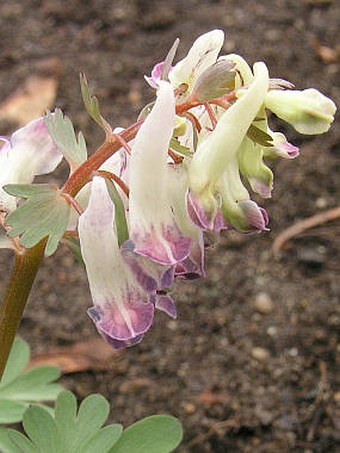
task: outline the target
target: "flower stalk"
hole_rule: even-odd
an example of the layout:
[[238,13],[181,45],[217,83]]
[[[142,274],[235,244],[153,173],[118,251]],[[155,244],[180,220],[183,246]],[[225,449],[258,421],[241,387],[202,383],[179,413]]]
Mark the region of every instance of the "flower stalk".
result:
[[0,307],[0,379],[1,379],[5,369],[8,357],[24,311],[31,290],[43,256],[46,243],[45,239],[31,249],[26,249],[24,253],[15,255],[15,261],[11,277],[6,289],[3,300]]

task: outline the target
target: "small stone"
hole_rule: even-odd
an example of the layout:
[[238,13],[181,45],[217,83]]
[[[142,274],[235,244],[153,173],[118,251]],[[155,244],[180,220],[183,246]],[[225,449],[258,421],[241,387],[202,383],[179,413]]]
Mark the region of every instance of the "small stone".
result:
[[298,355],[298,349],[295,347],[291,348],[288,352],[288,354],[292,357],[297,357]]
[[267,330],[267,333],[268,335],[273,337],[273,336],[277,335],[278,331],[278,329],[274,326],[269,326]]
[[327,207],[328,205],[328,203],[326,199],[322,197],[320,197],[316,199],[315,204],[318,209],[323,209]]
[[267,349],[259,347],[256,347],[252,349],[251,354],[253,358],[259,361],[264,361],[268,360],[270,356],[270,352]]
[[261,292],[256,295],[254,304],[255,306],[256,311],[260,313],[261,314],[268,314],[272,313],[274,309],[274,305],[268,293],[265,292]]
[[196,406],[192,403],[188,402],[183,404],[183,408],[186,414],[190,415],[196,412]]

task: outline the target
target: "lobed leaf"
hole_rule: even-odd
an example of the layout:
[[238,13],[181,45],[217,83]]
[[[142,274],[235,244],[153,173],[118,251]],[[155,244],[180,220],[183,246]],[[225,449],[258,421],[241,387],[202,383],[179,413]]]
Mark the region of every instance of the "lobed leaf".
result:
[[47,236],[48,239],[45,251],[46,256],[52,255],[56,250],[59,242],[67,228],[71,208],[68,202],[62,195],[58,188],[47,184],[33,184],[29,185],[9,184],[3,187],[7,193],[15,196],[27,198],[27,200],[6,218],[6,224],[11,228],[8,234],[11,237],[20,236],[20,244],[26,248],[30,248],[34,246]]
[[0,424],[8,424],[17,423],[21,421],[24,413],[27,408],[29,404],[24,402],[14,401],[0,398]]
[[16,337],[13,344],[7,363],[6,368],[2,377],[0,384],[0,389],[11,382],[25,369],[28,364],[30,357],[30,350],[29,346],[26,341],[25,341],[19,337]]
[[100,112],[99,103],[97,98],[91,94],[87,79],[85,74],[80,74],[80,81],[82,98],[87,111],[93,120],[103,129],[106,134],[110,134],[112,132],[111,127],[101,114]]
[[182,439],[183,433],[180,422],[176,418],[169,416],[159,416],[151,416],[137,422],[125,430],[115,445],[110,451],[110,453],[169,453],[175,449],[178,446]]
[[71,121],[66,115],[65,117],[60,109],[56,109],[54,113],[48,112],[45,118],[45,123],[52,138],[69,164],[72,172],[86,161],[87,157],[87,151],[85,139],[82,133],[79,133],[77,138]]
[[42,408],[37,406],[30,406],[26,411],[23,418],[23,425],[26,432],[39,452],[60,453],[63,451],[63,443],[59,432],[53,417],[46,411]]
[[[53,401],[62,390],[62,386],[53,382],[60,377],[60,372],[57,368],[51,367],[37,367],[27,372],[23,372],[29,362],[30,352],[28,344],[20,338],[16,338],[14,342],[0,386],[0,424],[6,424],[20,422],[25,411],[31,402]],[[42,405],[45,411],[46,406]]]

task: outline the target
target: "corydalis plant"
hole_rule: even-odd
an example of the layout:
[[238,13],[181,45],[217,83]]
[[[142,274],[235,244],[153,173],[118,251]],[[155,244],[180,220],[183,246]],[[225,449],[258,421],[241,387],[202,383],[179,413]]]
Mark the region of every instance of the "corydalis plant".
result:
[[[217,236],[222,229],[234,229],[246,234],[268,230],[268,214],[251,197],[252,191],[264,198],[270,197],[273,187],[273,174],[266,161],[280,157],[293,159],[300,153],[297,147],[289,143],[283,134],[270,129],[267,114],[268,109],[305,135],[325,133],[331,125],[336,108],[332,101],[314,89],[295,91],[291,83],[281,79],[271,79],[265,64],[259,61],[252,67],[238,54],[218,56],[224,42],[224,33],[219,29],[198,37],[184,59],[174,65],[173,61],[178,44],[177,40],[164,61],[156,64],[147,80],[156,93],[156,99],[143,110],[137,122],[127,129],[113,129],[100,113],[98,100],[91,95],[86,78],[81,76],[82,97],[89,114],[105,132],[105,140],[101,147],[88,158],[85,141],[82,135],[76,136],[71,122],[58,110],[31,123],[8,138],[0,151],[0,201],[2,232],[0,246],[12,248],[17,255],[17,268],[23,265],[27,254],[37,270],[47,237],[46,255],[53,254],[60,240],[66,242],[81,253],[87,271],[93,303],[89,313],[101,335],[117,349],[139,343],[152,324],[155,310],[161,310],[175,318],[177,310],[169,292],[175,279],[192,279],[204,276],[204,236],[207,231]],[[54,170],[63,157],[70,165],[70,176],[62,187],[32,184],[35,175],[48,173]],[[5,299],[5,308],[14,298],[12,288],[26,276],[17,269]],[[8,310],[0,323],[11,319]],[[26,288],[21,294],[24,301],[30,290]]]

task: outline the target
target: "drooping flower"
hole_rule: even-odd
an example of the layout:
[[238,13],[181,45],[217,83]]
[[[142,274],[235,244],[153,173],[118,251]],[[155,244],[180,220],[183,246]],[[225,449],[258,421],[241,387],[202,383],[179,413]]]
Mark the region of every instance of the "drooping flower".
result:
[[63,157],[60,151],[52,139],[45,124],[44,118],[39,118],[14,132],[11,136],[0,149],[0,211],[9,212],[13,211],[16,207],[16,199],[8,194],[3,190],[3,186],[7,184],[15,184],[20,183],[27,184],[32,182],[35,176],[49,173],[53,171],[61,161]]
[[130,189],[129,206],[129,214],[130,236],[135,245],[135,252],[163,265],[173,265],[188,257],[191,239],[183,236],[175,222],[167,194],[168,182],[167,165],[169,144],[173,132],[175,121],[175,104],[173,90],[169,83],[161,81],[156,102],[151,112],[141,127],[135,139],[129,164],[129,185]]
[[152,324],[154,313],[154,305],[152,301],[152,296],[156,292],[157,285],[149,280],[148,286],[142,287],[136,278],[134,273],[124,259],[119,248],[114,218],[115,214],[115,209],[107,190],[105,181],[101,178],[95,177],[92,183],[90,199],[87,208],[79,219],[79,232],[81,251],[86,267],[89,283],[94,305],[88,312],[95,323],[98,330],[105,339],[116,348],[125,347],[138,343]]
[[295,90],[275,90],[269,91],[266,97],[265,102],[266,107],[279,117],[293,126],[299,133],[310,135],[321,134],[328,131],[334,119],[334,115],[336,111],[336,107],[334,102],[315,89],[312,88],[301,91]]
[[[269,80],[267,68],[263,63],[255,63],[254,68],[254,77],[252,82],[237,101],[227,110],[220,117],[214,130],[204,141],[200,143],[189,165],[189,182],[190,188],[189,203],[195,207],[196,217],[204,220],[207,229],[213,229],[221,204],[219,196],[218,185],[220,185],[220,190],[226,189],[232,183],[225,180],[228,166],[234,162],[238,151],[252,123],[256,117],[263,103],[267,93]],[[230,194],[220,194],[226,202],[230,198]],[[238,163],[235,167],[238,175]],[[236,202],[241,201],[237,197]]]

